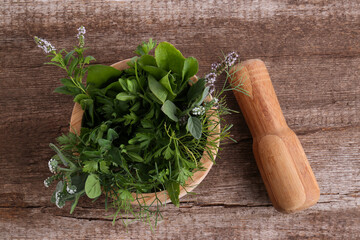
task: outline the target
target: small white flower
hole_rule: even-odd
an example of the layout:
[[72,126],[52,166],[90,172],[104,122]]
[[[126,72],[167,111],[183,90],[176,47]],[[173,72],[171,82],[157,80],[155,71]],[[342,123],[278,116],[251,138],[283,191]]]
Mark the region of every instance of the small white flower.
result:
[[211,69],[213,72],[217,72],[221,64],[219,63],[212,63],[211,65]]
[[205,107],[201,106],[197,107],[194,107],[192,110],[192,114],[195,115],[203,115],[205,112]]
[[63,195],[59,190],[57,193],[56,191],[55,198],[55,203],[58,208],[61,208],[65,206],[65,201],[62,199]]
[[67,186],[67,191],[69,194],[73,194],[76,193],[77,188],[75,187],[77,186],[73,185],[71,186]]
[[213,97],[215,98],[213,98],[214,104],[217,104],[219,102],[218,98]]
[[58,164],[58,162],[54,159],[50,159],[49,163],[48,161],[48,166],[51,173],[55,174],[57,170]]
[[84,36],[86,32],[86,30],[84,26],[80,26],[82,27],[78,28],[78,32],[77,37],[79,39],[84,39],[85,37]]
[[210,84],[214,84],[216,80],[217,75],[214,73],[212,72],[208,74],[205,76],[205,79],[206,83]]
[[45,53],[49,53],[53,51],[56,51],[56,49],[51,43],[46,40],[41,38],[35,37],[34,39],[37,44],[39,48],[43,49]]
[[210,84],[209,87],[209,94],[212,95],[214,93],[215,89],[215,85],[214,84]]
[[225,61],[225,63],[227,67],[231,67],[233,64],[234,66],[234,64],[238,57],[238,54],[235,52],[231,52],[226,56]]
[[48,178],[44,180],[44,185],[45,187],[49,187],[50,183],[49,178]]

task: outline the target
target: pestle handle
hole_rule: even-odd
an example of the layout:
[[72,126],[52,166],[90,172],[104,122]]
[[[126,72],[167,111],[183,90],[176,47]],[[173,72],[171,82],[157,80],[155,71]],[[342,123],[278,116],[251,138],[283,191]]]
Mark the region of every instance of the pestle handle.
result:
[[230,82],[233,87],[240,86],[248,92],[248,96],[238,91],[233,91],[253,137],[253,150],[256,161],[271,201],[277,210],[288,213],[303,210],[313,205],[318,201],[320,193],[318,185],[301,144],[295,133],[289,128],[284,117],[267,70],[265,64],[261,60],[253,59],[235,65],[230,72],[231,77]]

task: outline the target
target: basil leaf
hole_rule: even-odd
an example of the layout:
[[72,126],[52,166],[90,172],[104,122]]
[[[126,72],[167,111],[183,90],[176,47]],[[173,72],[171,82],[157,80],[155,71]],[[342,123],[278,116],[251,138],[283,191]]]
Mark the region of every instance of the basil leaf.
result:
[[166,89],[156,80],[155,79],[153,76],[149,75],[148,77],[148,81],[149,87],[152,93],[163,103],[164,103],[166,99],[168,94]]
[[112,67],[103,65],[93,65],[88,68],[87,80],[87,84],[91,84],[98,88],[102,86],[111,79],[116,78],[120,76],[122,72]]
[[161,68],[168,72],[169,71],[171,70],[173,72],[181,75],[182,73],[183,68],[185,59],[179,50],[178,50],[171,44],[167,42],[162,42],[156,47],[155,52],[155,57],[157,65]]
[[156,79],[160,79],[161,78],[167,74],[167,71],[164,70],[160,68],[159,67],[146,65],[147,66],[142,66],[143,70],[150,74],[151,75],[153,75]]
[[140,65],[142,67],[147,65],[151,66],[155,66],[155,67],[157,66],[156,61],[154,57],[150,55],[144,55],[142,56],[138,59],[139,66]]
[[175,114],[177,110],[177,108],[175,104],[169,100],[166,100],[162,107],[161,108],[162,111],[172,120],[176,122],[178,122],[178,118]]
[[175,181],[171,180],[166,183],[165,182],[165,187],[167,191],[170,198],[170,199],[175,206],[179,207],[180,201],[179,202],[180,187],[179,183]]
[[182,70],[182,79],[183,81],[188,79],[193,76],[198,72],[198,62],[195,58],[191,57],[187,58],[186,58],[184,62],[184,66]]
[[94,174],[90,174],[87,178],[87,179],[85,183],[85,192],[88,197],[92,199],[99,197],[101,194],[101,189],[100,182],[98,176]]
[[169,73],[166,75],[159,81],[161,85],[167,89],[171,96],[171,99],[170,100],[174,99],[176,96],[177,95],[173,92],[169,79]]
[[120,92],[122,93],[117,94],[116,99],[120,100],[121,101],[128,101],[133,100],[137,98],[137,96],[131,95],[125,92]]
[[202,132],[202,124],[199,118],[191,116],[191,117],[188,118],[187,126],[186,127],[187,131],[189,131],[194,138],[199,139],[201,138]]

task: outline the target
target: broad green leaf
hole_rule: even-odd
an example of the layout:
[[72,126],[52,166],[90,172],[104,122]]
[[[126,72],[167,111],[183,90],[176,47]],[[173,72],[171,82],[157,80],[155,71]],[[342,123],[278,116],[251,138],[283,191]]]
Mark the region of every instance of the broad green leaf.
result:
[[150,55],[145,55],[141,56],[138,60],[138,62],[141,67],[149,65],[149,66],[153,66],[157,67],[156,61],[154,57]]
[[111,141],[106,139],[100,139],[99,138],[98,143],[100,146],[101,151],[103,152],[107,151],[111,149]]
[[180,186],[178,182],[172,180],[165,183],[165,187],[167,191],[170,198],[170,199],[175,206],[179,207],[179,202]]
[[79,192],[83,190],[85,185],[86,177],[88,175],[84,174],[81,174],[83,175],[76,175],[71,177],[71,184],[76,186],[77,190],[77,192]]
[[112,141],[115,139],[116,139],[120,136],[118,134],[114,129],[110,128],[109,128],[107,132],[107,140]]
[[161,85],[167,89],[170,94],[171,98],[170,100],[174,99],[176,97],[176,93],[175,95],[174,93],[169,80],[169,73],[166,75],[159,81]]
[[156,66],[155,66],[145,65],[147,66],[142,66],[143,70],[147,72],[153,76],[157,79],[160,79],[167,74],[167,71],[164,70]]
[[127,84],[126,80],[122,79],[121,77],[118,81],[121,86],[123,90],[128,92],[129,90],[127,86]]
[[184,66],[182,70],[182,80],[186,80],[195,75],[198,71],[198,62],[195,58],[191,57],[187,58],[186,58],[184,62]]
[[88,197],[92,199],[99,197],[101,194],[101,187],[100,182],[98,176],[94,174],[90,174],[87,178],[86,182],[85,183],[85,192]]
[[136,82],[128,79],[126,80],[127,84],[127,87],[129,92],[135,94],[137,91],[137,86]]
[[204,91],[205,87],[205,81],[204,79],[200,79],[190,87],[188,92],[187,94],[187,98],[189,102],[191,102],[197,99],[200,99],[201,96]]
[[184,64],[185,59],[179,50],[178,50],[171,44],[167,42],[162,42],[156,47],[155,52],[155,56],[156,62],[158,66],[166,71],[171,71],[180,75],[182,74],[182,72]]
[[137,96],[129,94],[125,92],[120,92],[122,93],[117,94],[116,99],[120,100],[121,101],[128,101],[133,100],[137,98]]
[[144,160],[141,156],[133,152],[127,152],[127,155],[134,161],[139,162],[143,162]]
[[110,66],[100,65],[93,65],[88,68],[87,80],[87,84],[91,84],[98,88],[99,88],[104,85],[105,85],[105,83],[112,79],[119,77],[121,75],[121,71],[118,70]]
[[178,122],[178,117],[174,114],[176,114],[177,108],[175,104],[169,100],[166,100],[162,107],[161,108],[162,111],[171,119],[176,122]]
[[152,93],[163,103],[165,102],[168,94],[167,90],[165,89],[163,85],[158,82],[153,76],[149,75],[148,77],[148,81],[149,87]]
[[194,138],[199,139],[201,138],[202,132],[202,124],[199,118],[191,116],[191,117],[188,118],[187,126],[186,127],[187,129],[191,134]]
[[124,90],[121,86],[119,82],[114,82],[110,84],[104,89],[104,93],[106,94],[108,90],[113,90],[117,92],[119,92],[123,90]]

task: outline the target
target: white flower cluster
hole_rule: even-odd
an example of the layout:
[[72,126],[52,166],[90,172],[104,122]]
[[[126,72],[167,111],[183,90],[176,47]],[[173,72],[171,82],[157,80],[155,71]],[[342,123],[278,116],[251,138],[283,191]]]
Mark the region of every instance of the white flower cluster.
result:
[[48,163],[48,166],[51,173],[55,174],[57,170],[58,164],[57,160],[53,159],[50,159]]
[[53,51],[56,51],[56,49],[51,43],[44,39],[37,37],[34,38],[36,43],[39,48],[43,49],[45,53],[49,53]]
[[57,191],[59,192],[56,192],[55,197],[55,203],[58,208],[61,208],[65,206],[65,201],[63,199],[63,193],[61,191]]
[[67,189],[66,189],[69,194],[73,194],[76,193],[77,189],[75,185],[70,185],[72,186],[67,186]]
[[214,84],[216,80],[217,75],[215,74],[217,73],[212,72],[208,73],[205,77],[205,79],[206,83],[210,84]]
[[82,26],[78,28],[78,31],[77,38],[81,39],[79,38],[84,38],[84,36],[86,32],[86,30],[84,26]]
[[85,43],[84,41],[85,37],[86,30],[84,26],[82,26],[78,28],[78,32],[77,37],[79,40],[79,45],[80,47],[84,47]]
[[203,115],[205,112],[205,107],[201,106],[197,107],[194,107],[192,110],[192,114],[195,115]]

